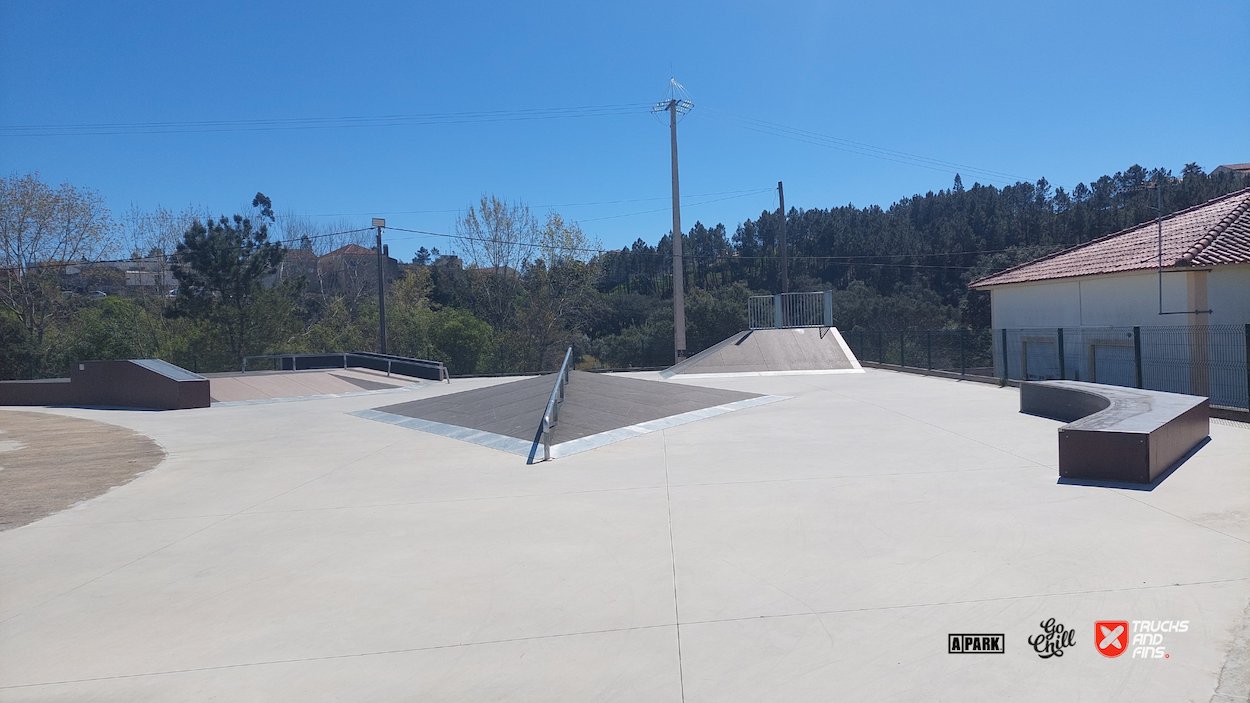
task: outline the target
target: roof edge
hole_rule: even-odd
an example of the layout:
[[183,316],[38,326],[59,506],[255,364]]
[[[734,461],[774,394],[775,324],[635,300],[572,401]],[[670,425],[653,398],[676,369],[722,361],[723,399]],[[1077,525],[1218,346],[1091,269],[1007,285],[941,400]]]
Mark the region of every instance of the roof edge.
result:
[[[1127,233],[1149,225],[1155,222],[1165,221],[1227,199],[1232,199],[1242,195],[1250,199],[1250,187],[1231,192],[1190,207],[1169,214],[1155,220],[1141,223],[1052,253],[1039,258],[986,275],[967,284],[968,289],[974,289],[987,284],[983,282],[1007,273],[1078,250]],[[1075,277],[1070,276],[1061,278]]]
[[1211,245],[1234,223],[1250,210],[1250,197],[1247,197],[1243,202],[1229,213],[1206,234],[1177,259],[1175,266],[1191,265],[1195,258]]

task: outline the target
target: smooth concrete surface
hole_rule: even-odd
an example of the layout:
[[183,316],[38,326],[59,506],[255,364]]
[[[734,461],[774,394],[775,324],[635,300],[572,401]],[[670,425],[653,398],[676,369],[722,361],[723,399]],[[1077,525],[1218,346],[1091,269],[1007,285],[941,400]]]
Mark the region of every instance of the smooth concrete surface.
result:
[[792,328],[742,331],[660,373],[663,378],[681,376],[688,379],[747,376],[861,373],[862,368],[836,328]]
[[[0,701],[787,701],[1244,701],[1236,641],[1250,600],[1250,429],[1230,423],[1212,424],[1211,441],[1151,492],[1056,483],[1056,421],[1020,414],[1016,389],[871,370],[866,373],[667,382],[791,398],[648,434],[551,462],[526,467],[505,452],[347,415],[379,404],[373,395],[156,413],[59,409],[46,412],[112,422],[150,435],[169,453],[165,463],[128,484],[70,509],[0,535]],[[1095,620],[1189,620],[1188,632],[1166,635],[1167,659],[1104,658],[1095,651]],[[1049,617],[1077,632],[1064,656],[1041,659],[1026,642]],[[1005,655],[949,655],[947,633],[1004,633]],[[396,392],[414,400],[497,383],[497,379],[468,379]]]

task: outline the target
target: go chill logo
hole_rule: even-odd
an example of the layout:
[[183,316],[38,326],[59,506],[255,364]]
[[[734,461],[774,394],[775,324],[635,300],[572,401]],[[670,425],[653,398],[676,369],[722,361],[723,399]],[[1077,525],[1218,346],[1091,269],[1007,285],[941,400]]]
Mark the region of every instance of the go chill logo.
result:
[[1131,650],[1131,658],[1170,659],[1170,654],[1165,649],[1164,642],[1167,637],[1174,633],[1185,633],[1188,629],[1189,621],[1165,620],[1158,621],[1148,620],[1130,621],[1096,621],[1095,626],[1095,645],[1101,655],[1113,659]]

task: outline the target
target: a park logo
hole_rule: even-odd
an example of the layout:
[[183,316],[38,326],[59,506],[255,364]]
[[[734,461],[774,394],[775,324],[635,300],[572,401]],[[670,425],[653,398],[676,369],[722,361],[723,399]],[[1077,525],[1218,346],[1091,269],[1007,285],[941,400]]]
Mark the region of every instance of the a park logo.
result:
[[1125,621],[1096,621],[1095,626],[1095,641],[1098,652],[1106,657],[1112,658],[1119,657],[1127,650],[1129,635],[1129,623]]
[[948,634],[948,653],[955,654],[976,654],[993,653],[1002,654],[1005,650],[1004,634]]
[[1062,657],[1064,648],[1075,645],[1076,630],[1067,629],[1061,623],[1057,623],[1053,617],[1039,623],[1043,633],[1032,636],[1027,639],[1028,644],[1032,646],[1040,658]]

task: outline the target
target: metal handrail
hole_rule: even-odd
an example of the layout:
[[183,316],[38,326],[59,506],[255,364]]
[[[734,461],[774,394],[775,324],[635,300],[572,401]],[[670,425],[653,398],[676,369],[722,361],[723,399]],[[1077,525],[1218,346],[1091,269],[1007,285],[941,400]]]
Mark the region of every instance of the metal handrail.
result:
[[[333,353],[296,353],[246,356],[243,360],[241,372],[247,373],[249,360],[266,359],[284,361],[291,359],[291,370],[309,370],[313,369],[361,367],[403,375],[450,382],[450,377],[445,366],[442,362],[368,352],[337,352]],[[437,379],[404,371],[404,367],[411,367],[428,369],[437,375]],[[333,366],[316,363],[304,365],[299,361],[327,359],[337,359]],[[377,364],[360,363],[362,360],[375,360]],[[385,370],[379,366],[385,361]]]
[[832,290],[823,291],[779,294],[768,296],[749,296],[748,301],[748,325],[751,330],[779,329],[813,327],[833,327]]
[[556,383],[552,391],[545,409],[540,427],[540,434],[544,449],[544,461],[551,461],[551,442],[554,429],[558,422],[559,407],[564,399],[564,388],[569,382],[569,374],[572,357],[573,347],[569,346],[557,377]]

